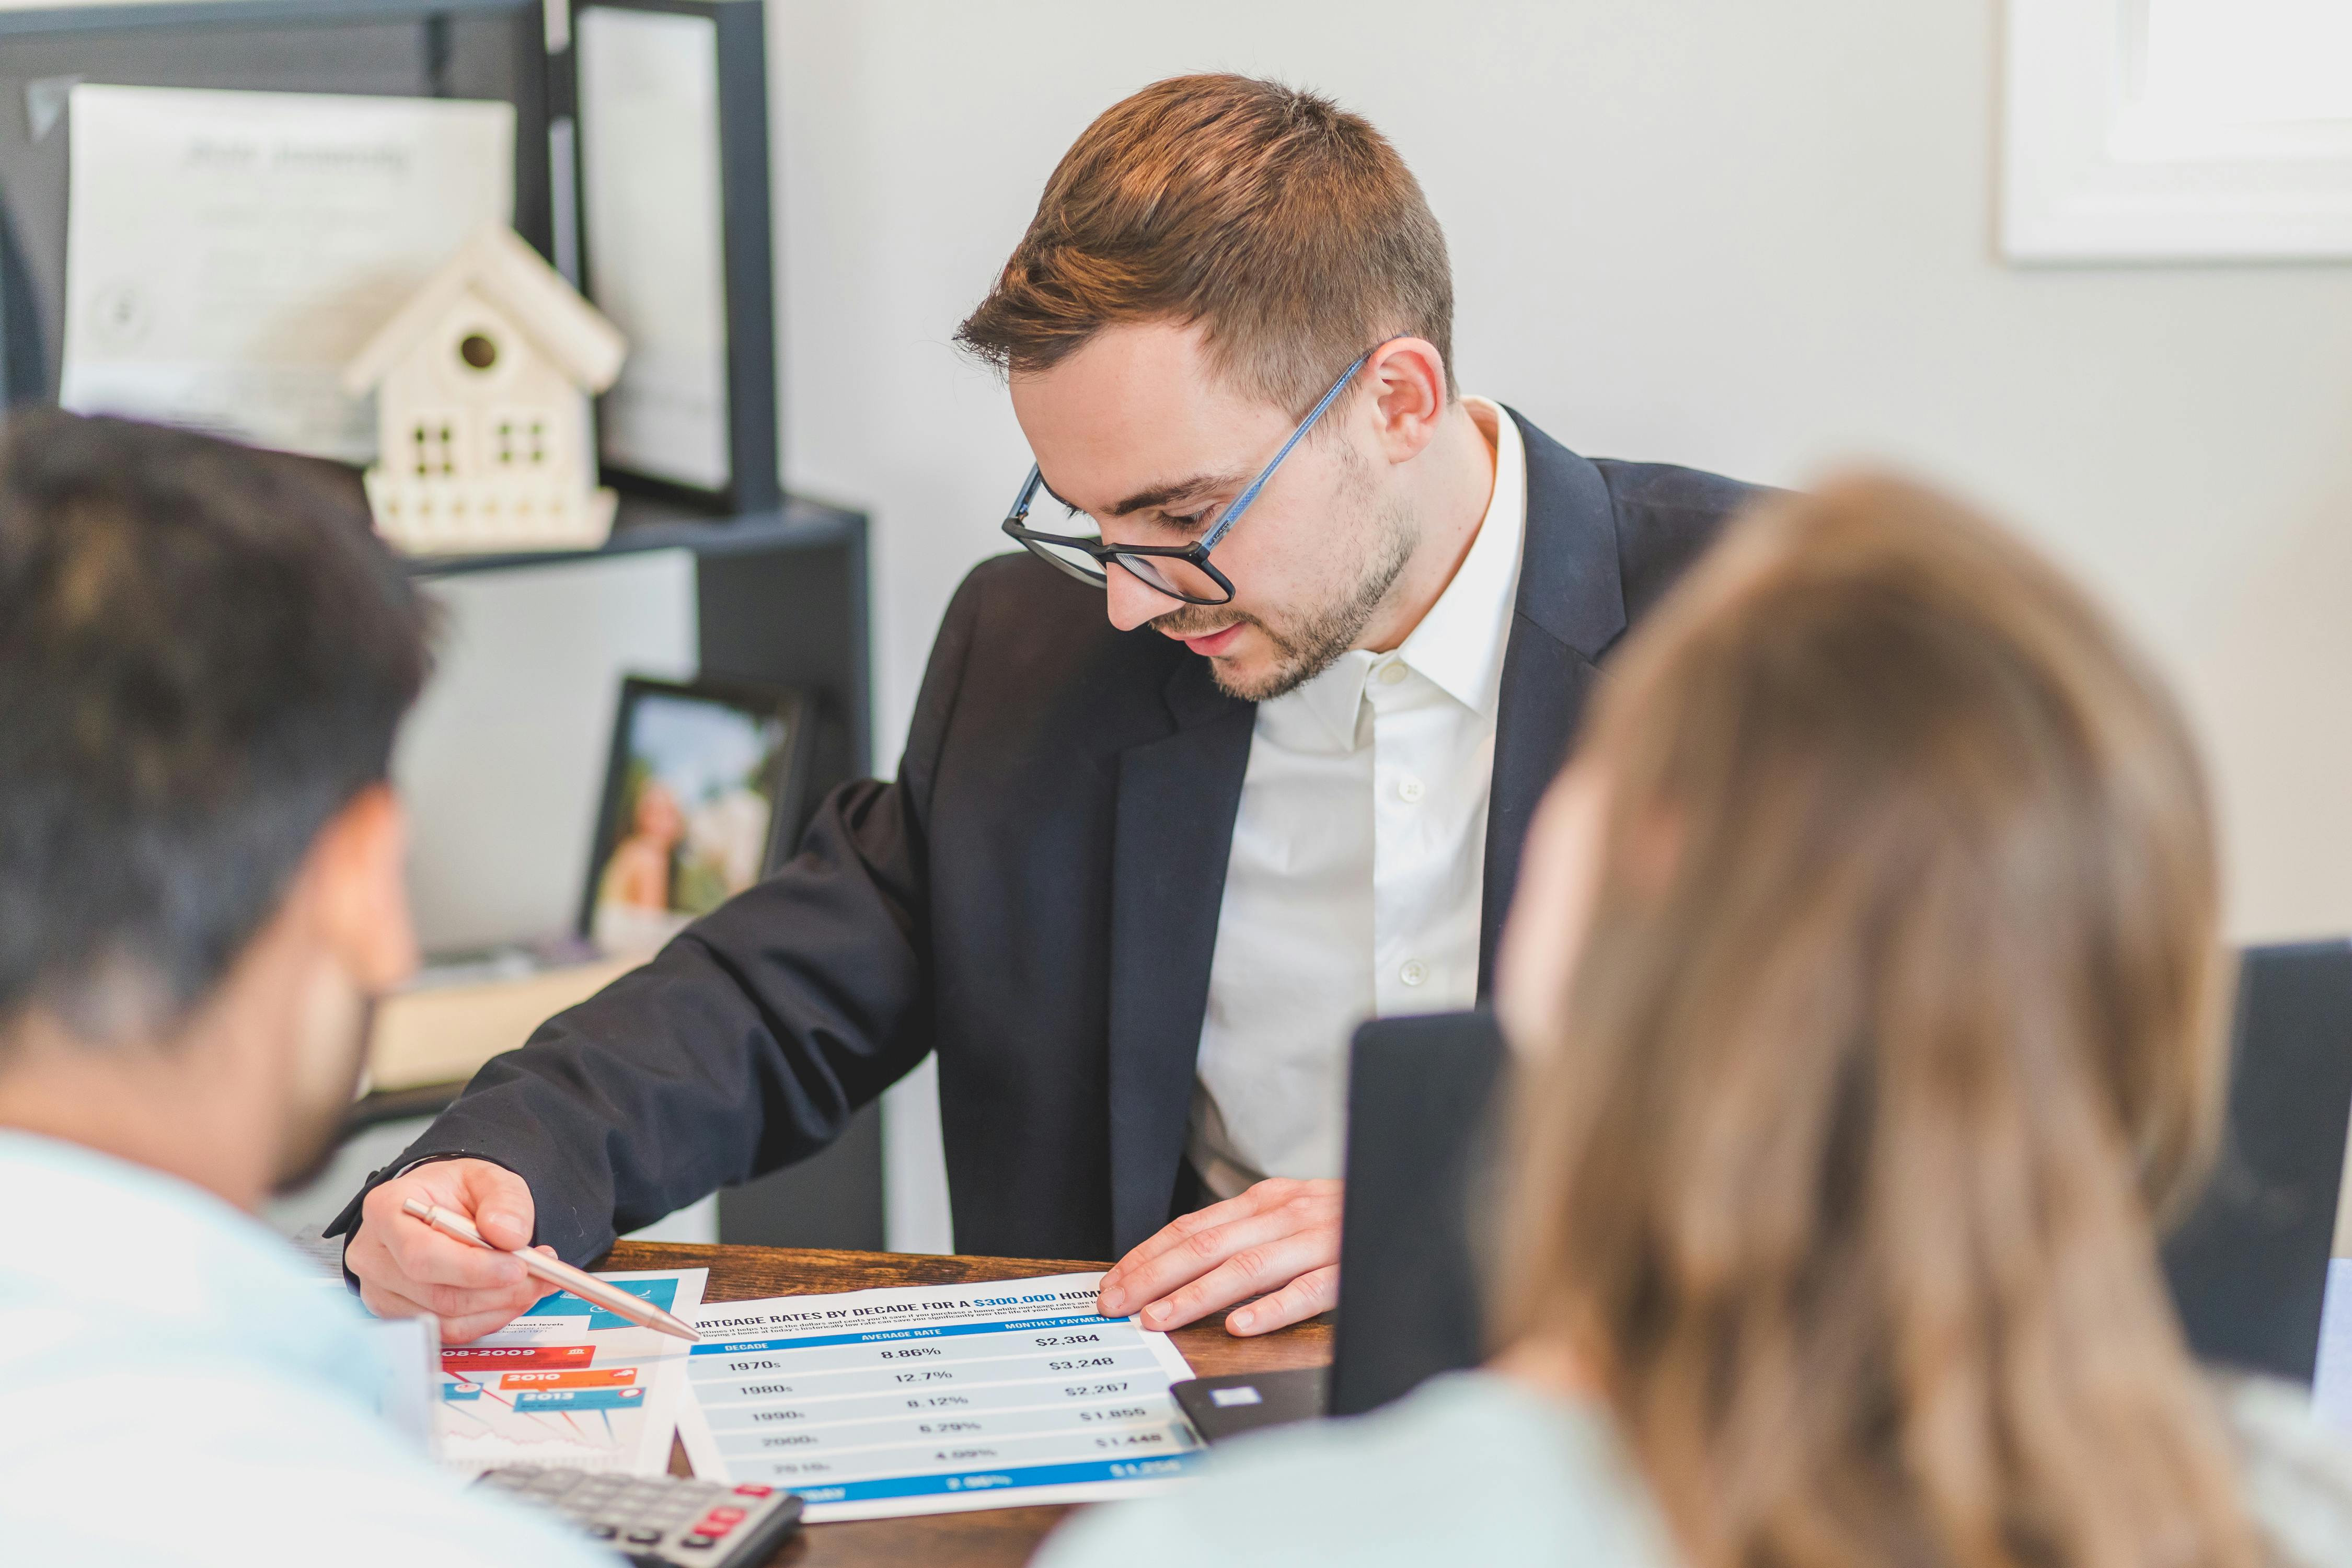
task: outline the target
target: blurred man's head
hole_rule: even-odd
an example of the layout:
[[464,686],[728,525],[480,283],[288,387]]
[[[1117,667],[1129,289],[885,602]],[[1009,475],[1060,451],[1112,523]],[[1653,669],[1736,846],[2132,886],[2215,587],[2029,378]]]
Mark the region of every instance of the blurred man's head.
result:
[[1444,238],[1408,167],[1370,123],[1311,93],[1238,76],[1196,76],[1158,82],[1108,110],[1073,145],[1049,180],[1032,224],[988,297],[959,330],[959,342],[1009,374],[1015,411],[1048,488],[1033,526],[1134,546],[1181,545],[1202,538],[1330,385],[1360,356],[1372,356],[1217,549],[1213,560],[1234,584],[1231,603],[1187,605],[1114,565],[1107,576],[1109,617],[1124,629],[1150,623],[1210,658],[1218,681],[1238,696],[1263,700],[1313,677],[1349,647],[1383,637],[1382,619],[1414,591],[1410,567],[1451,475],[1421,459],[1445,420],[1462,416],[1450,366],[1453,297]]
[[414,945],[401,879],[402,820],[386,781],[394,733],[427,673],[424,611],[405,575],[374,535],[356,486],[326,467],[157,427],[40,411],[13,416],[0,430],[0,1123],[70,1139],[184,1175],[247,1205],[316,1167],[356,1086],[370,1002],[414,967]]

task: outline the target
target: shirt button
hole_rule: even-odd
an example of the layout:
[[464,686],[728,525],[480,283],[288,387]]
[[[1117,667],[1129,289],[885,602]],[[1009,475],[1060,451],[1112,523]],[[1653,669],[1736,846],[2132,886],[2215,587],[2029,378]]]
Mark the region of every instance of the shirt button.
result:
[[1380,673],[1379,679],[1384,684],[1392,686],[1401,683],[1407,678],[1408,668],[1400,661],[1391,663],[1383,667]]
[[1398,780],[1397,794],[1402,800],[1408,804],[1417,804],[1424,797],[1426,791],[1424,782],[1416,777],[1407,776]]
[[1399,978],[1407,986],[1420,986],[1428,979],[1428,970],[1424,963],[1417,960],[1410,960],[1402,964],[1399,973]]

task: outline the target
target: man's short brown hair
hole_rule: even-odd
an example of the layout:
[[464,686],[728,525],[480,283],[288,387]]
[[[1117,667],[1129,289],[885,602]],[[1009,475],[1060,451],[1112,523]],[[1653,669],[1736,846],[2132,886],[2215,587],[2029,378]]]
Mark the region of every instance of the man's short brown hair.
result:
[[1202,326],[1213,364],[1239,385],[1302,414],[1352,359],[1393,336],[1427,339],[1446,361],[1450,396],[1452,288],[1444,239],[1416,181],[1391,144],[1367,121],[1320,96],[1270,81],[1219,73],[1162,79],[1110,108],[1078,138],[1051,176],[1032,223],[989,295],[958,330],[957,342],[999,369],[1022,374],[1050,369],[1108,325],[1161,321]]

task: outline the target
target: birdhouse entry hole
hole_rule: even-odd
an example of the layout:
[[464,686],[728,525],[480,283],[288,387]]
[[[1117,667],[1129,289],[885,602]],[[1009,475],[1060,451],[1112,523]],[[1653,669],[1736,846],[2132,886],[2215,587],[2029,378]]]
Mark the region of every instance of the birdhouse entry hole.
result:
[[479,332],[472,332],[462,338],[457,346],[459,356],[465,364],[476,371],[487,371],[496,364],[499,355],[498,345],[488,336]]

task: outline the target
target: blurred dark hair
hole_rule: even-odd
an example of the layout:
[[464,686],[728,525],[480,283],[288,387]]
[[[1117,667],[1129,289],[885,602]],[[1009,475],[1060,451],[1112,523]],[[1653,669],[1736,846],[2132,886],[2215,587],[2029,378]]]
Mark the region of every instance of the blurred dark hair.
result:
[[270,916],[320,829],[361,791],[387,777],[394,730],[428,675],[427,610],[373,530],[358,485],[330,466],[157,426],[33,408],[0,423],[0,1028],[35,1008],[53,1012],[79,1035],[99,1041],[169,1029],[208,995]]

